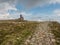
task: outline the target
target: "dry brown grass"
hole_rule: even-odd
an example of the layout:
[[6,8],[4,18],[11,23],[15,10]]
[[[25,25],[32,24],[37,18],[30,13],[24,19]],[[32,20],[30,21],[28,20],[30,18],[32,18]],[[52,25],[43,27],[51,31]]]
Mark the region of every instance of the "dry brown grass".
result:
[[21,22],[17,23],[19,22],[16,22],[12,23],[0,23],[0,45],[11,45],[6,43],[10,43],[11,41],[12,45],[19,45],[23,44],[24,40],[30,35],[33,34],[35,30],[38,23],[32,22]]

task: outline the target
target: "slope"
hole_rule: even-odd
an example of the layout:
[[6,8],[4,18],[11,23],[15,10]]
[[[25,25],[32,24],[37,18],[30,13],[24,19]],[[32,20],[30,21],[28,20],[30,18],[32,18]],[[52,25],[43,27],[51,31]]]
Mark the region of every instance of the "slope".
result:
[[60,30],[59,26],[60,28],[60,24],[56,22],[3,22],[5,23],[0,23],[0,45],[60,45],[60,39],[59,41],[60,37]]

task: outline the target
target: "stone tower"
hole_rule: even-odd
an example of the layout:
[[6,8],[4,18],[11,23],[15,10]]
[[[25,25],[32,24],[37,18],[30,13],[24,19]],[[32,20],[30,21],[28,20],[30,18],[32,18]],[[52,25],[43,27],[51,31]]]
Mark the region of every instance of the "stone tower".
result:
[[20,15],[20,21],[24,21],[24,19],[21,13]]

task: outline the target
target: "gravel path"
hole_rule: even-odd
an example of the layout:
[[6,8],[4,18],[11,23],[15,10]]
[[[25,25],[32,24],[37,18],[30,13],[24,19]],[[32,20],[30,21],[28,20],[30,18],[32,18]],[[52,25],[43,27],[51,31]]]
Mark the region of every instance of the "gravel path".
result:
[[37,29],[33,35],[28,37],[29,38],[25,41],[25,45],[56,45],[55,42],[54,36],[51,32],[51,30],[49,26],[47,25],[50,23],[46,22],[48,23],[42,23],[37,26]]

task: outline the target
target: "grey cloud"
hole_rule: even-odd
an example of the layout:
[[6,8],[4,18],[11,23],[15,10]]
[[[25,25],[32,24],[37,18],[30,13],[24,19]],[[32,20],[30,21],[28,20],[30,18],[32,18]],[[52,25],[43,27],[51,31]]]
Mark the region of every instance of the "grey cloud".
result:
[[50,0],[0,0],[0,3],[5,3],[3,2],[9,3],[13,5],[14,3],[17,4],[23,5],[25,8],[30,8],[40,6],[44,5],[50,2],[48,1]]
[[41,7],[45,5],[48,5],[54,3],[52,4],[60,3],[60,0],[17,0],[17,4],[18,3],[22,4],[25,8],[29,8],[38,7],[38,6]]
[[13,2],[15,0],[0,0],[0,3],[7,2]]
[[17,3],[22,4],[25,8],[30,9],[28,8],[40,7],[47,5],[53,4],[60,3],[60,1],[58,0],[17,0]]
[[11,0],[0,0],[0,3],[9,1]]
[[0,0],[0,4],[5,3],[9,3],[10,5],[14,5],[15,4],[15,0]]
[[43,4],[48,2],[45,0],[28,0],[26,4],[28,7],[32,7],[35,6],[33,7],[38,6],[45,5]]
[[15,4],[19,4],[23,6],[24,7],[30,9],[28,8],[38,7],[39,6],[40,7],[46,5],[48,5],[52,3],[57,3],[55,2],[60,3],[60,1],[58,0],[0,0],[0,3],[5,2],[7,2],[13,5],[13,4],[17,5]]
[[24,6],[26,8],[30,8],[40,6],[42,6],[50,2],[48,1],[50,0],[18,0],[18,2]]

